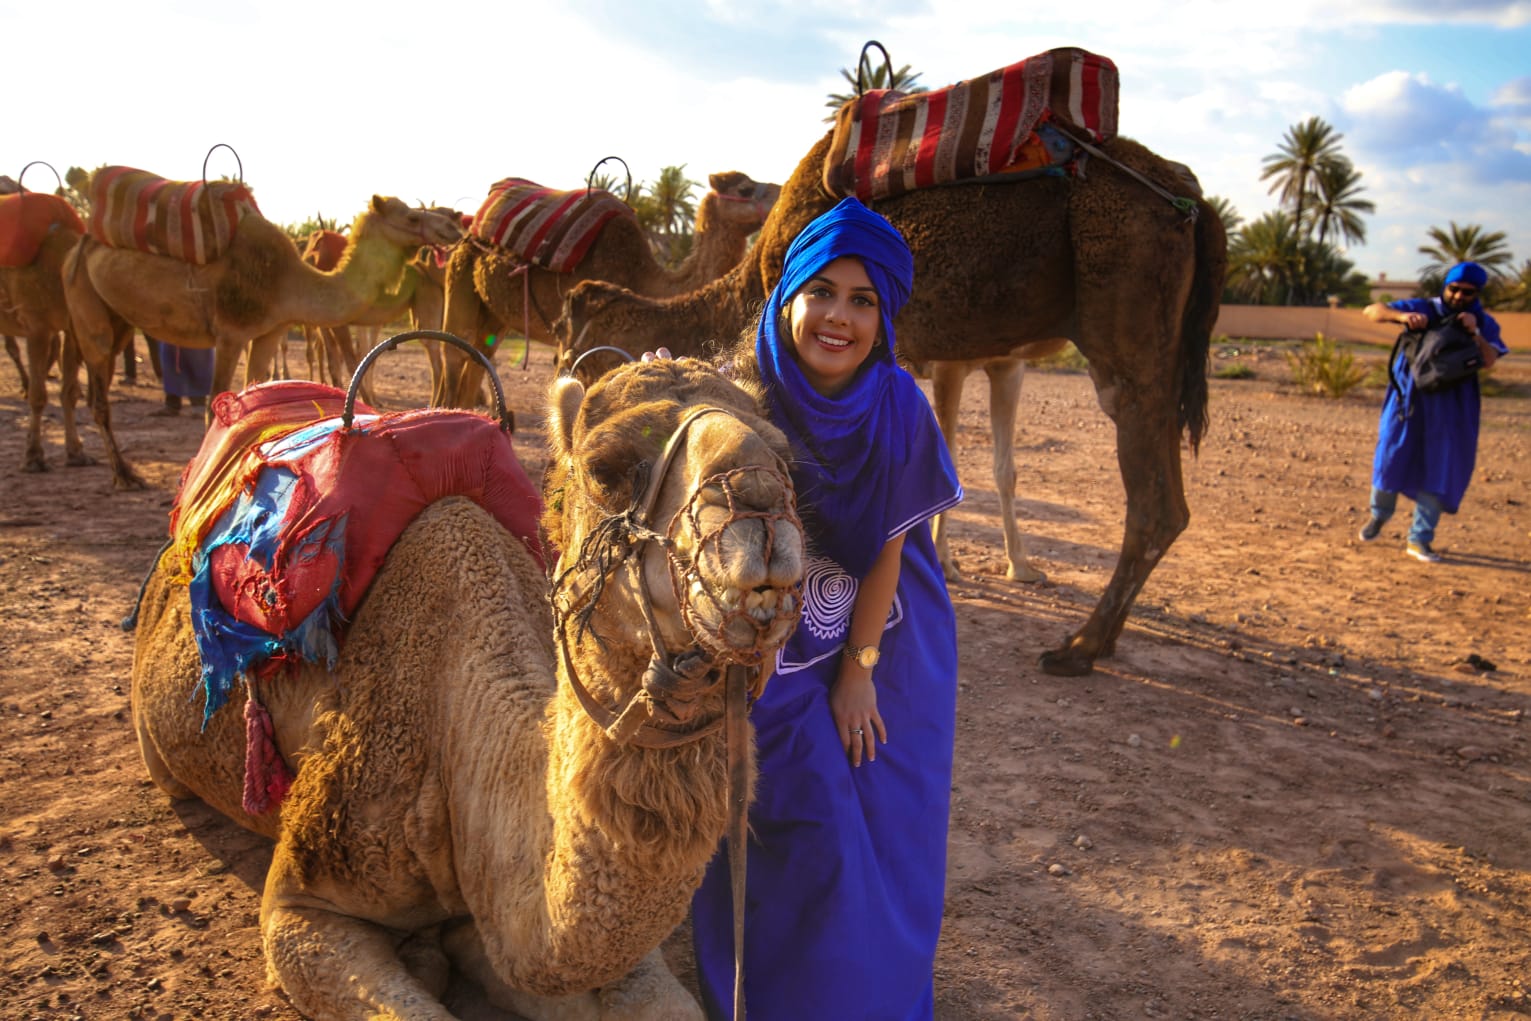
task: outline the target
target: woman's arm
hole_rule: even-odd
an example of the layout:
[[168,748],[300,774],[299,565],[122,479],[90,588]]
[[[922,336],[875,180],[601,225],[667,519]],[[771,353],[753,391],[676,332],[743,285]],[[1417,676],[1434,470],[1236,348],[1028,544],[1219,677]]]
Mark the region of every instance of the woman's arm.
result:
[[[876,741],[887,742],[886,728],[877,708],[872,669],[847,656],[841,656],[837,680],[831,692],[830,705],[843,746],[855,765],[860,765],[864,754],[867,761],[875,761]],[[904,537],[900,535],[884,545],[867,575],[860,582],[848,632],[847,648],[877,647],[893,602],[899,578]]]

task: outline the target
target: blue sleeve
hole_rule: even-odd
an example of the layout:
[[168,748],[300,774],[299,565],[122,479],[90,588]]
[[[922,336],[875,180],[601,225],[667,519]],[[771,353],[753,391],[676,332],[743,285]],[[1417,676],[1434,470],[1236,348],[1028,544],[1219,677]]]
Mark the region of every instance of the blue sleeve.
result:
[[943,436],[927,399],[911,375],[899,368],[894,384],[898,389],[898,406],[904,411],[904,428],[899,442],[903,449],[896,452],[897,480],[885,517],[886,539],[891,539],[961,502],[963,494]]

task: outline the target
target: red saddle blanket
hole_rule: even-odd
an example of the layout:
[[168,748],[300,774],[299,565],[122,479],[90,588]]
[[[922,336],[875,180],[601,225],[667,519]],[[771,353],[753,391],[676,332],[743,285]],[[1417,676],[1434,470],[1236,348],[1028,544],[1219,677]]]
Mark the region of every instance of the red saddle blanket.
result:
[[[349,621],[398,536],[431,502],[457,494],[477,502],[542,560],[537,531],[542,499],[518,462],[510,438],[489,418],[472,412],[436,409],[376,414],[360,403],[350,430],[341,427],[345,391],[309,381],[283,381],[219,395],[213,402],[213,421],[195,458],[185,468],[169,526],[185,574],[194,574],[198,550],[204,551],[213,589],[225,613],[274,637],[287,635],[334,593],[339,611]],[[262,472],[283,468],[293,479],[250,505],[262,484]],[[245,523],[235,525],[225,514],[244,497]],[[214,548],[207,550],[214,532],[222,536]]]
[[995,174],[1023,171],[1050,163],[1046,147],[1037,137],[1036,128],[1048,120],[1086,133],[1097,142],[1114,137],[1117,129],[1118,76],[1111,60],[1076,48],[1057,48],[983,76],[931,92],[906,95],[891,90],[870,90],[839,108],[822,180],[829,193],[869,201],[920,188]]
[[304,261],[325,272],[329,272],[335,269],[348,244],[347,236],[337,231],[324,229],[312,232],[308,238],[301,256]]
[[530,263],[560,273],[572,272],[582,260],[601,228],[616,216],[636,217],[631,208],[604,189],[591,189],[557,192],[520,178],[507,178],[495,184],[473,219],[470,234],[507,251]]
[[260,213],[250,190],[240,182],[174,182],[144,171],[113,165],[94,172],[90,187],[91,209],[90,234],[109,246],[163,255],[200,265],[215,261],[228,249],[243,218]]
[[83,234],[86,228],[75,210],[61,197],[36,192],[0,195],[0,268],[19,268],[31,265],[50,231],[57,229],[69,230],[76,234]]

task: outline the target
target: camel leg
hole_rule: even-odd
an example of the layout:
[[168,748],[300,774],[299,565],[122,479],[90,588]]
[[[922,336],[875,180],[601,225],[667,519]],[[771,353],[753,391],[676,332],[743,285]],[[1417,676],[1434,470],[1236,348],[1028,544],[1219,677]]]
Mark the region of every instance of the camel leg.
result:
[[21,353],[19,344],[15,338],[7,335],[4,339],[4,344],[7,352],[15,365],[21,380],[21,388],[24,395],[29,393],[29,375]]
[[[47,402],[46,389],[51,341],[51,334],[35,333],[26,337],[28,362],[31,370],[23,373],[28,382],[27,397],[29,408],[28,434],[23,462],[23,470],[29,472],[42,472],[48,469],[41,442],[41,425]],[[67,385],[67,380],[62,380],[60,386]]]
[[989,379],[991,432],[993,451],[993,476],[999,500],[1007,561],[1007,578],[1012,581],[1035,584],[1046,580],[1045,574],[1028,563],[1021,533],[1017,523],[1015,507],[1015,482],[1014,437],[1025,364],[1019,357],[986,360],[984,368]]
[[[283,326],[255,338],[250,342],[246,368],[245,387],[272,379],[276,353],[285,342],[287,327]],[[229,347],[230,363],[225,377],[223,363],[226,345],[219,343],[216,350],[215,360],[213,394],[221,393],[231,388],[239,351],[239,346]]]
[[492,1005],[532,1021],[703,1021],[704,1015],[695,999],[671,973],[658,947],[648,954],[623,978],[598,990],[555,997],[533,994],[507,986],[491,969],[474,925],[464,923],[449,930],[444,937],[444,947],[455,968],[480,986]]
[[[1090,370],[1101,406],[1115,424],[1118,463],[1126,495],[1126,516],[1122,548],[1112,577],[1085,625],[1061,647],[1043,654],[1040,665],[1045,672],[1062,676],[1081,676],[1092,671],[1095,658],[1111,655],[1132,605],[1151,572],[1189,522],[1180,458],[1181,432],[1177,418],[1179,345],[1149,343],[1139,331],[1123,329],[1119,335],[1140,346],[1136,364],[1098,367],[1093,359]],[[1178,326],[1167,335],[1178,338]]]
[[[282,906],[284,877],[292,866],[279,849],[267,881],[262,911],[262,931],[269,981],[280,986],[301,1015],[343,1021],[368,1021],[379,1018],[407,1018],[413,1021],[454,1021],[454,1017],[425,983],[411,974],[399,955],[399,938],[388,930],[364,920],[315,906]],[[306,904],[313,905],[313,895],[299,895]],[[343,983],[334,980],[337,970],[346,977]]]
[[66,463],[70,466],[90,466],[97,462],[85,453],[76,420],[76,412],[80,397],[79,369],[81,361],[79,347],[71,331],[65,334],[59,356],[61,381],[60,392],[60,404],[62,409],[65,438]]
[[109,397],[116,356],[126,345],[133,328],[109,309],[96,293],[82,267],[76,267],[78,272],[65,268],[65,289],[79,355],[85,366],[89,383],[88,400],[112,470],[115,489],[145,489],[147,484],[125,459],[121,453],[112,430]]
[[[964,382],[973,363],[969,361],[937,361],[928,364],[932,384],[934,410],[953,465],[957,463],[956,441],[960,404]],[[944,575],[948,581],[959,581],[962,573],[949,551],[949,529],[948,512],[935,517],[932,526],[932,538]]]

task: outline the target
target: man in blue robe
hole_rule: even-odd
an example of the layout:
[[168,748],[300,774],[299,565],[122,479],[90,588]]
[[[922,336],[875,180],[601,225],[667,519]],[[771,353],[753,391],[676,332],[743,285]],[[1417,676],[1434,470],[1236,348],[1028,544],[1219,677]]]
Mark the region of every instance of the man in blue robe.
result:
[[[1417,390],[1404,353],[1390,368],[1399,385],[1390,387],[1382,409],[1373,467],[1370,516],[1358,535],[1363,542],[1373,541],[1394,512],[1399,492],[1416,502],[1404,552],[1415,559],[1430,564],[1442,560],[1432,545],[1441,514],[1457,512],[1473,471],[1479,428],[1481,395],[1476,375],[1451,388],[1429,393]],[[1400,323],[1408,330],[1425,330],[1453,317],[1476,339],[1486,369],[1508,350],[1501,338],[1499,325],[1483,308],[1479,297],[1489,275],[1479,264],[1463,261],[1447,271],[1441,297],[1405,299],[1367,306],[1363,312],[1371,321]]]

